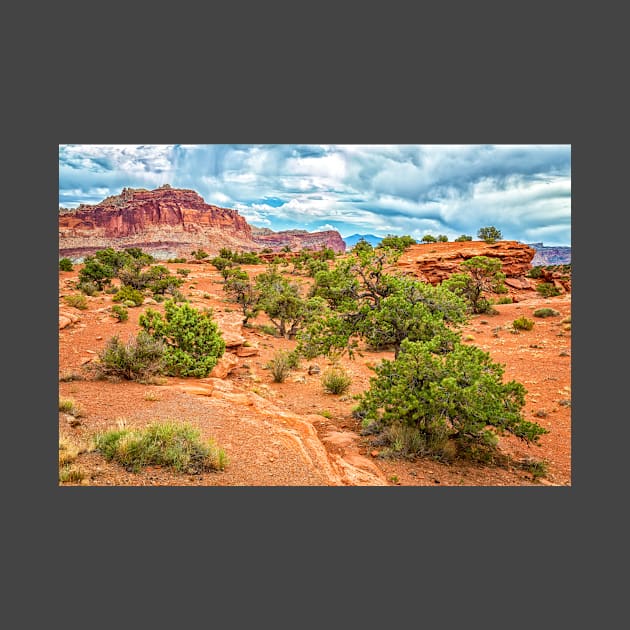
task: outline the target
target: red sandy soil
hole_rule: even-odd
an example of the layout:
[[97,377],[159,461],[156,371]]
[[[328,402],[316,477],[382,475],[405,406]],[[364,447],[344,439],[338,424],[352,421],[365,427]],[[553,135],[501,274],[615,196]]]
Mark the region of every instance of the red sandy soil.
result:
[[[163,378],[155,384],[94,380],[86,371],[113,334],[125,341],[139,332],[138,317],[149,305],[129,309],[129,320],[121,323],[111,316],[112,295],[89,296],[87,311],[67,307],[62,296],[78,292],[74,287],[80,264],[72,272],[59,272],[60,312],[72,313],[81,319],[59,331],[59,397],[73,399],[82,410],[78,418],[59,412],[59,437],[82,449],[73,465],[84,473],[83,482],[62,485],[117,486],[236,486],[385,485],[420,486],[571,486],[571,326],[562,321],[571,315],[571,294],[545,299],[532,290],[515,295],[519,302],[494,306],[499,314],[473,316],[462,332],[465,342],[477,345],[505,368],[505,379],[521,381],[527,390],[524,416],[549,430],[536,445],[528,445],[513,437],[501,437],[500,448],[511,457],[515,465],[500,467],[464,462],[442,462],[429,458],[410,461],[383,457],[382,447],[373,446],[370,436],[361,436],[359,421],[352,416],[353,396],[367,389],[373,371],[369,368],[383,358],[392,359],[393,352],[366,352],[352,360],[345,358],[340,361],[353,377],[350,390],[342,397],[324,393],[319,374],[308,374],[308,366],[317,363],[323,372],[329,365],[326,359],[306,361],[282,383],[274,383],[265,365],[279,348],[293,349],[296,342],[272,337],[255,328],[241,328],[241,333],[259,354],[238,358],[238,365],[225,379]],[[120,426],[133,428],[168,419],[188,422],[200,430],[202,438],[212,438],[226,451],[229,461],[224,471],[194,475],[180,474],[153,466],[135,474],[105,459],[90,447],[96,433]],[[226,300],[220,275],[211,263],[166,264],[174,274],[179,267],[192,270],[181,289],[195,308],[211,307],[217,316],[236,317],[238,306]],[[538,479],[515,464],[527,458],[546,461],[549,467],[544,477]],[[522,315],[536,321],[532,331],[511,332],[511,322]],[[533,310],[546,306],[556,309],[561,315],[547,318],[532,317]],[[264,271],[264,266],[244,266],[251,275]],[[270,323],[262,313],[253,324]],[[163,310],[162,303],[149,308]],[[72,373],[78,380],[65,380]],[[310,279],[296,276],[304,284]]]

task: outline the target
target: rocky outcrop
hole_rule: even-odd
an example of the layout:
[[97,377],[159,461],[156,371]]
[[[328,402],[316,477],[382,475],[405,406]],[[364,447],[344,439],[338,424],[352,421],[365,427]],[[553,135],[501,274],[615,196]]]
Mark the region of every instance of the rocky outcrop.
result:
[[81,206],[73,211],[59,214],[59,256],[80,257],[106,247],[140,247],[146,251],[165,257],[188,254],[199,246],[211,254],[217,253],[221,247],[246,248],[252,244],[251,228],[245,219],[235,210],[207,204],[194,190],[174,189],[167,186],[151,190],[125,188],[120,195],[109,197],[94,206]]
[[396,265],[404,273],[411,275],[431,284],[437,284],[451,275],[460,271],[460,264],[465,261],[475,256],[483,256],[500,259],[502,263],[502,270],[508,278],[523,278],[532,267],[531,262],[536,251],[527,245],[514,241],[499,241],[495,243],[487,243],[483,241],[466,241],[464,242],[443,242],[414,245],[406,249]]
[[269,248],[275,250],[279,250],[286,246],[290,247],[292,251],[298,251],[304,249],[319,250],[327,248],[334,250],[336,252],[345,252],[346,245],[339,232],[333,230],[317,232],[308,232],[304,230],[291,230],[275,232],[265,228],[255,228],[252,230],[253,240],[260,249]]
[[193,190],[172,188],[166,185],[154,190],[124,188],[120,195],[108,197],[96,205],[82,205],[73,210],[65,210],[59,213],[59,256],[79,260],[96,251],[108,247],[119,249],[127,247],[138,247],[160,259],[190,256],[191,252],[200,248],[212,256],[217,255],[222,247],[237,251],[259,251],[266,247],[279,250],[288,245],[292,249],[329,247],[338,251],[345,251],[345,245],[339,233],[334,231],[310,233],[299,231],[276,232],[252,228],[237,210],[207,204],[199,194]]

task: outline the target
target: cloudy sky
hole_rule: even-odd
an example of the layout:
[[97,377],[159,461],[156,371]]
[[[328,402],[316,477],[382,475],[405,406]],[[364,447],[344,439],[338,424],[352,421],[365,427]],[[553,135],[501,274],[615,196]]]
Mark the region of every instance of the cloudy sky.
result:
[[338,230],[343,237],[353,234],[408,234],[419,240],[424,234],[447,235],[451,241],[464,233],[476,237],[479,227],[494,226],[501,230],[504,239],[558,245],[571,245],[571,145],[218,145],[98,145],[59,145],[59,205],[70,209],[82,203],[95,204],[107,196],[120,193],[123,187],[154,189],[164,184],[196,190],[207,203],[236,209],[253,225],[274,229]]

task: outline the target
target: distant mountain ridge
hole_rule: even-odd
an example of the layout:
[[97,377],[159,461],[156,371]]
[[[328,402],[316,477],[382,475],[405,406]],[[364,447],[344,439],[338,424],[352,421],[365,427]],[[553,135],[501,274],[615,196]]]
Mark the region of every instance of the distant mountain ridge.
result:
[[564,264],[571,264],[571,246],[544,246],[542,242],[537,243],[528,243],[527,245],[536,250],[534,257],[531,262],[532,266],[542,266]]

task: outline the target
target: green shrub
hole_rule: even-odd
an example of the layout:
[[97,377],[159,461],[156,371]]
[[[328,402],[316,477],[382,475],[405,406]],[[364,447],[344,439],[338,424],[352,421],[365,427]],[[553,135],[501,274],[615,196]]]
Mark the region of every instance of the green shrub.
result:
[[81,281],[76,284],[77,289],[82,293],[88,296],[93,296],[98,292],[99,288],[95,282],[89,281]]
[[267,362],[266,366],[271,372],[274,382],[281,383],[285,381],[291,370],[291,366],[294,360],[289,352],[281,350],[275,353],[273,357]]
[[162,342],[153,338],[146,331],[140,331],[135,339],[130,339],[125,345],[120,341],[117,335],[109,339],[105,347],[99,355],[99,363],[95,366],[100,376],[107,377],[120,377],[128,380],[141,381],[146,380],[153,375],[160,374],[164,368],[164,358],[165,348]]
[[198,311],[186,303],[178,305],[172,300],[166,300],[164,316],[151,308],[140,315],[139,325],[155,339],[163,343],[165,347],[164,356],[165,367],[168,374],[176,376],[188,376],[205,377],[210,373],[225,350],[225,343],[215,321],[212,317],[212,309]]
[[534,321],[523,316],[512,321],[512,325],[515,330],[531,330],[534,326]]
[[541,308],[533,311],[533,316],[536,317],[544,318],[548,317],[559,316],[560,312],[554,309],[550,308]]
[[116,302],[121,302],[125,303],[130,302],[132,306],[138,306],[142,305],[144,298],[143,294],[139,290],[126,285],[124,285],[113,295],[112,300]]
[[76,418],[82,417],[83,413],[80,406],[71,398],[59,398],[59,410],[63,413],[67,413]]
[[179,268],[181,269],[177,269],[177,273],[185,277],[189,275],[190,274],[190,270],[189,269],[185,269]]
[[547,430],[537,424],[524,419],[521,412],[525,402],[526,391],[523,385],[514,381],[503,383],[504,367],[491,361],[489,354],[472,345],[457,344],[451,352],[436,355],[434,342],[410,342],[406,340],[402,343],[400,353],[394,361],[383,360],[375,369],[376,376],[371,379],[369,390],[358,397],[360,402],[355,415],[363,419],[364,426],[382,430],[397,424],[415,428],[421,435],[415,439],[421,446],[421,452],[441,454],[452,450],[454,456],[470,453],[471,449],[493,452],[498,444],[497,434],[510,433],[527,442],[536,442]]
[[70,306],[82,310],[88,309],[88,304],[85,295],[79,294],[72,294],[64,297],[64,301]]
[[409,235],[398,236],[392,235],[386,235],[377,246],[378,249],[390,248],[402,252],[409,247],[417,243],[416,239],[415,239]]
[[109,461],[115,461],[131,472],[138,472],[143,466],[164,466],[177,472],[189,474],[198,474],[206,471],[223,470],[227,464],[227,457],[224,450],[220,448],[211,439],[204,443],[200,441],[199,432],[190,425],[173,422],[152,423],[143,430],[114,430],[96,435],[95,447]]
[[333,394],[343,394],[348,390],[352,382],[351,376],[341,367],[334,367],[325,371],[321,377],[321,381],[324,388],[325,392]]
[[187,259],[182,257],[178,257],[176,258],[172,258],[167,260],[167,263],[186,263],[187,261]]
[[498,299],[497,304],[511,304],[513,301],[511,297],[509,296],[503,296]]
[[72,271],[73,269],[73,265],[72,261],[68,258],[64,257],[59,260],[59,270],[62,271]]
[[58,478],[60,483],[80,483],[85,477],[85,473],[81,469],[75,468],[71,466],[59,466]]
[[542,275],[542,266],[535,266],[527,272],[526,276],[530,278],[537,279],[541,277]]
[[462,297],[468,303],[470,312],[477,314],[491,312],[490,302],[485,296],[486,292],[504,293],[506,288],[503,282],[506,276],[502,271],[502,264],[500,259],[483,256],[475,256],[459,264],[463,272],[453,274],[441,283],[443,287]]
[[128,320],[129,313],[127,308],[121,305],[113,305],[111,309],[112,315],[116,318],[121,322]]
[[487,226],[479,229],[477,235],[479,239],[484,241],[487,243],[493,243],[498,240],[502,239],[502,234],[500,230],[493,226]]
[[518,467],[531,473],[534,481],[537,481],[539,478],[544,477],[548,474],[548,468],[549,470],[548,462],[544,460],[538,460],[528,459],[528,460],[518,463]]
[[171,298],[173,302],[179,303],[180,302],[188,302],[188,300],[184,294],[178,289],[174,289],[171,294],[172,296]]
[[200,248],[191,252],[191,255],[197,260],[202,260],[206,258],[208,258],[209,254],[202,249]]
[[300,354],[295,350],[287,352],[288,365],[290,369],[297,369],[300,364]]
[[453,240],[456,242],[464,242],[471,241],[473,240],[472,236],[462,234],[462,235],[455,239]]
[[116,272],[116,268],[110,264],[104,262],[95,256],[86,257],[83,268],[78,273],[79,282],[90,282],[95,284],[99,290],[103,290],[106,285],[109,285]]
[[548,282],[544,282],[539,284],[536,288],[537,292],[544,297],[552,297],[557,296],[561,294],[561,290],[553,284]]
[[279,333],[277,329],[273,326],[265,324],[258,325],[258,329],[265,334],[275,337],[279,337]]

